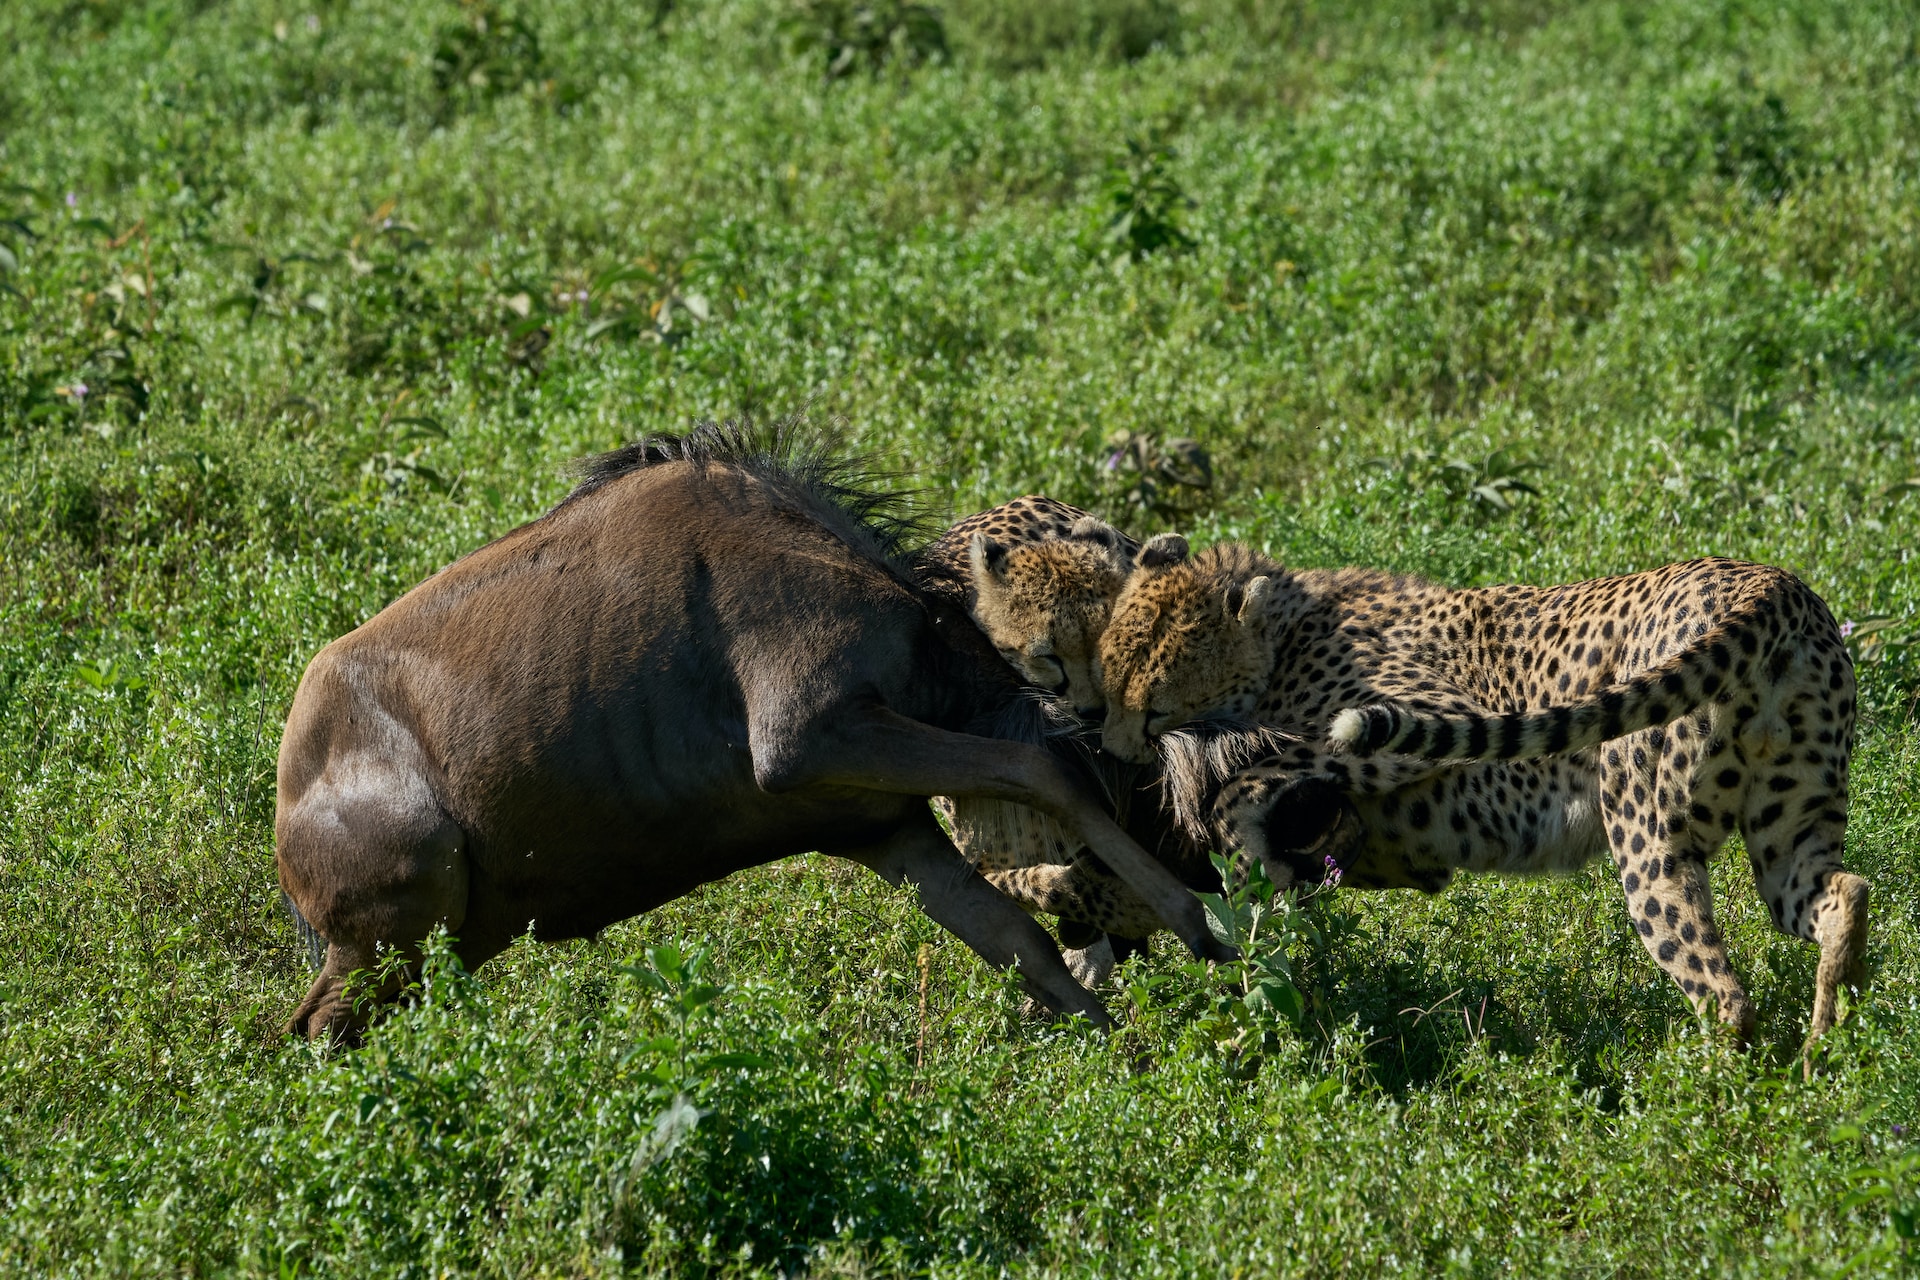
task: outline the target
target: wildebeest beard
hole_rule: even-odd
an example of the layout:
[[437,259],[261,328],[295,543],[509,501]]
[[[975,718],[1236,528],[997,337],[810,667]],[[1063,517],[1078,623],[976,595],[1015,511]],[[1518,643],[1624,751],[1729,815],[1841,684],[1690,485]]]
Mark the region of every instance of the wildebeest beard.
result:
[[1155,743],[1162,809],[1186,838],[1203,849],[1213,841],[1207,815],[1227,779],[1263,758],[1303,742],[1301,737],[1242,718],[1224,716],[1194,721],[1160,736]]

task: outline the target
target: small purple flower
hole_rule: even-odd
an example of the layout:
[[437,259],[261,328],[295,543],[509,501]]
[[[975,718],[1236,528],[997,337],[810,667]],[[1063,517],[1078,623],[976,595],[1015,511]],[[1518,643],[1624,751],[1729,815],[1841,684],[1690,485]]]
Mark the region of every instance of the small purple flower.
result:
[[1839,624],[1839,631],[1842,637],[1846,638],[1851,636],[1855,628],[1855,624],[1850,621],[1844,621]]
[[1904,1138],[1906,1134],[1906,1126],[1898,1124],[1894,1124],[1891,1129],[1893,1135],[1897,1138]]
[[1104,461],[1104,469],[1109,472],[1118,471],[1123,459],[1123,452],[1116,450]]
[[574,295],[579,302],[584,303],[589,300],[589,290],[581,289]]
[[83,400],[89,392],[89,388],[86,383],[76,382],[68,388],[71,395],[77,400]]
[[71,191],[65,194],[65,202],[68,208],[76,208],[78,203],[77,195]]
[[1337,859],[1333,855],[1328,855],[1324,858],[1325,872],[1323,882],[1329,885],[1338,885],[1342,877],[1343,870]]

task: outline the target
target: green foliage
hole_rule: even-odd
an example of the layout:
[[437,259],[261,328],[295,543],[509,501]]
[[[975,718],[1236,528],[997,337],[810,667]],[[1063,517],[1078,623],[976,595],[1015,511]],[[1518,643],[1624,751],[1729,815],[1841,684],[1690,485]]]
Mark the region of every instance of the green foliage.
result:
[[[1884,1211],[1890,1230],[1861,1253],[1848,1260],[1847,1271],[1858,1272],[1880,1265],[1911,1265],[1920,1259],[1920,1151],[1909,1146],[1877,1164],[1864,1166],[1851,1171],[1848,1178],[1856,1187],[1842,1202],[1849,1208],[1873,1207]],[[1836,1143],[1864,1143],[1867,1135],[1858,1124],[1837,1125],[1831,1136]],[[1904,1126],[1897,1126],[1899,1136],[1904,1136]]]
[[1006,4],[991,0],[963,0],[948,7],[968,46],[993,65],[1008,69],[1029,69],[1078,54],[1108,61],[1134,61],[1177,45],[1180,29],[1180,10],[1167,0],[1053,0],[1044,4]]
[[1165,520],[1191,515],[1204,503],[1214,483],[1211,458],[1199,441],[1185,437],[1164,439],[1149,433],[1123,429],[1109,436],[1104,446],[1108,451],[1103,465],[1118,492],[1108,499],[1108,505],[1134,509],[1124,515],[1146,514]]
[[1143,260],[1156,252],[1192,250],[1197,242],[1180,226],[1191,200],[1167,170],[1173,149],[1129,137],[1122,155],[1109,167],[1105,184],[1106,215],[1097,235],[1103,251],[1116,265]]
[[1385,458],[1371,460],[1411,490],[1436,490],[1445,494],[1450,502],[1467,507],[1478,517],[1502,516],[1511,513],[1522,498],[1539,498],[1541,491],[1521,476],[1544,469],[1543,463],[1515,458],[1510,447],[1498,447],[1480,459],[1451,458],[1443,446],[1410,449],[1397,460]]
[[1324,941],[1301,912],[1297,891],[1278,892],[1260,864],[1251,864],[1245,876],[1237,876],[1228,858],[1215,852],[1211,859],[1227,890],[1222,894],[1198,894],[1214,936],[1241,951],[1240,959],[1219,969],[1219,990],[1209,1010],[1195,1021],[1195,1027],[1236,1065],[1277,1047],[1277,1028],[1282,1021],[1296,1027],[1306,1019],[1306,1000],[1296,983],[1292,951],[1300,945],[1315,945]]
[[[1920,25],[1901,5],[1392,0],[1372,5],[1134,0],[912,5],[325,2],[302,6],[17,0],[0,9],[0,887],[0,1271],[9,1274],[1508,1274],[1891,1275],[1910,1270],[1920,1098],[1920,727],[1920,235]],[[474,977],[436,942],[417,994],[352,1055],[316,1056],[275,1036],[310,975],[279,901],[271,853],[278,730],[306,659],[425,576],[557,500],[569,458],[702,416],[808,407],[952,515],[1042,490],[1151,530],[1250,539],[1292,564],[1367,564],[1465,583],[1568,580],[1716,553],[1788,565],[1831,602],[1859,669],[1863,719],[1847,857],[1874,884],[1873,980],[1806,1082],[1796,1069],[1815,960],[1771,929],[1737,845],[1712,870],[1720,923],[1764,1020],[1751,1056],[1705,1035],[1626,925],[1608,868],[1545,883],[1462,876],[1445,894],[1227,895],[1215,916],[1252,943],[1242,965],[1208,971],[1161,942],[1122,971],[1115,1036],[1021,1020],[1019,993],[864,870],[812,857],[732,877],[584,944],[515,947]]]
[[538,34],[524,19],[489,0],[460,0],[461,18],[443,25],[437,33],[431,64],[435,88],[448,101],[496,96],[508,92],[538,78],[543,66]]
[[817,54],[823,64],[823,75],[829,82],[863,69],[874,76],[890,64],[907,69],[948,56],[945,27],[938,10],[928,5],[897,0],[798,0],[788,23],[795,54]]

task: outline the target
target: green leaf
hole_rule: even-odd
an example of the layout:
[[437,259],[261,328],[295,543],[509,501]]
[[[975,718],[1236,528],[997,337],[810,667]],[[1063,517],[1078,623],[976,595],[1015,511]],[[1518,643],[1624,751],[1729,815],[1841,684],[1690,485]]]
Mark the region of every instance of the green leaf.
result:
[[618,966],[618,971],[633,977],[651,990],[662,993],[669,991],[668,984],[654,968],[630,964]]
[[598,297],[615,285],[635,280],[641,280],[651,283],[657,282],[659,277],[653,270],[639,264],[611,269],[595,279],[590,288],[590,295]]
[[75,673],[80,682],[97,691],[104,692],[117,688],[129,690],[137,690],[146,686],[146,681],[127,672],[125,665],[114,660],[106,660],[98,663],[81,662],[76,665]]
[[408,426],[415,429],[405,434],[404,439],[435,438],[444,440],[448,438],[447,428],[437,419],[429,416],[416,415],[395,417],[389,420],[389,426]]
[[1291,983],[1270,979],[1264,979],[1255,984],[1254,992],[1260,995],[1271,1009],[1290,1021],[1296,1023],[1304,1016],[1305,1004],[1303,996]]
[[677,984],[684,979],[685,957],[676,943],[667,942],[646,949],[646,957],[653,970],[668,983]]
[[1228,945],[1237,946],[1239,942],[1235,909],[1225,901],[1221,895],[1201,893],[1196,895],[1202,904],[1210,931],[1216,939]]
[[634,318],[630,313],[621,311],[595,320],[588,325],[585,335],[590,342],[608,332],[631,326],[635,323]]
[[1920,476],[1913,476],[1889,485],[1882,492],[1882,496],[1890,503],[1910,493],[1920,492]]
[[666,1055],[674,1053],[678,1047],[678,1041],[670,1036],[662,1035],[639,1041],[632,1045],[627,1052],[631,1055],[649,1054],[656,1055]]
[[698,1060],[698,1066],[703,1071],[712,1071],[742,1069],[757,1069],[774,1066],[774,1060],[766,1056],[750,1052],[727,1052],[707,1056]]

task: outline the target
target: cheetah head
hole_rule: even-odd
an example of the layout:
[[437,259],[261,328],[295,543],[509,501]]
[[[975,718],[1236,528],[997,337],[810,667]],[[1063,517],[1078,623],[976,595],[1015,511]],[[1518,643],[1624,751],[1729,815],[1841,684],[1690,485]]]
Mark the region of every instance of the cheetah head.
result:
[[1277,566],[1243,547],[1223,543],[1190,559],[1150,557],[1145,550],[1114,604],[1099,647],[1107,704],[1101,744],[1107,751],[1137,764],[1154,761],[1156,738],[1191,721],[1215,716],[1251,719],[1272,675],[1275,659]]
[[1131,568],[1122,537],[1112,526],[1089,516],[1076,522],[1067,536],[1007,547],[978,532],[969,547],[974,619],[1004,657],[1035,686],[1067,702],[1081,719],[1096,722],[1106,709],[1099,668],[1098,643],[1113,603]]

